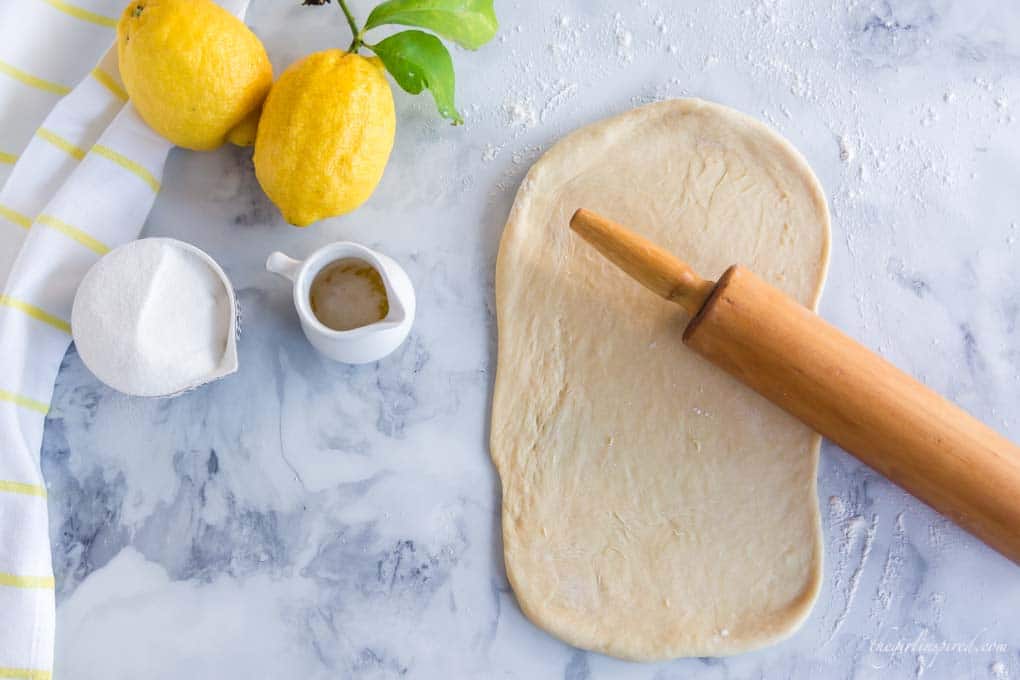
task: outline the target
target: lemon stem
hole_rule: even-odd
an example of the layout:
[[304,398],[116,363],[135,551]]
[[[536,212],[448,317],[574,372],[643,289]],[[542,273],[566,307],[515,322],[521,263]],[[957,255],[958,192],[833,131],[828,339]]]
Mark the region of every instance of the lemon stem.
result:
[[359,48],[362,43],[362,31],[358,26],[351,11],[350,11],[345,0],[338,0],[338,4],[343,12],[351,30],[353,38],[348,50],[351,53],[357,53]]

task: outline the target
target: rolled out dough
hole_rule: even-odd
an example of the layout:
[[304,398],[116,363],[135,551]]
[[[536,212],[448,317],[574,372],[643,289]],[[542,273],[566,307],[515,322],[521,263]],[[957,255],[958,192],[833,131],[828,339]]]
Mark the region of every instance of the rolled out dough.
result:
[[680,340],[687,319],[682,310],[639,287],[566,227],[575,208],[587,207],[638,231],[692,264],[701,275],[717,278],[729,264],[742,263],[807,306],[816,307],[827,270],[830,222],[822,188],[804,159],[779,135],[746,115],[700,100],[675,100],[642,107],[576,131],[557,143],[533,166],[519,190],[501,241],[496,274],[499,343],[490,450],[503,485],[502,516],[506,571],[521,608],[534,623],[570,644],[624,658],[643,660],[736,654],[788,637],[807,616],[819,590],[822,549],[816,482],[819,436],[687,349]]

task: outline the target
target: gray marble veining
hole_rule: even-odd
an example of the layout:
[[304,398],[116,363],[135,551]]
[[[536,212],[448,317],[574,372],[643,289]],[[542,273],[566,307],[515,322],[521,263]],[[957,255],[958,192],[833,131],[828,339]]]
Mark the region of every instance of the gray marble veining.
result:
[[[738,657],[636,665],[572,649],[531,626],[518,609],[502,569],[498,482],[489,463],[486,438],[495,344],[492,275],[498,239],[517,184],[532,161],[563,132],[634,105],[676,95],[714,99],[766,120],[802,150],[828,189],[833,217],[833,255],[822,315],[1016,440],[1020,438],[1020,275],[1018,271],[1020,130],[1020,6],[1007,2],[769,0],[677,3],[533,2],[497,2],[501,36],[477,53],[454,50],[465,127],[451,128],[436,117],[431,100],[397,93],[398,133],[394,155],[376,195],[357,213],[303,230],[287,227],[256,185],[248,151],[174,152],[145,235],[169,235],[195,243],[221,261],[238,291],[243,325],[238,374],[172,400],[136,400],[113,393],[94,380],[71,349],[62,366],[43,444],[58,595],[57,678],[634,678],[827,677],[1017,678],[1020,674],[1020,570],[835,447],[823,446],[819,483],[826,551],[823,593],[805,626],[785,643]],[[298,257],[341,237],[361,241],[400,260],[416,285],[420,310],[412,335],[396,354],[374,366],[343,366],[318,357],[300,333],[287,286],[262,270],[266,254],[279,248]],[[346,45],[347,31],[336,7],[302,8],[297,1],[255,0],[247,16],[280,69],[309,50]]]

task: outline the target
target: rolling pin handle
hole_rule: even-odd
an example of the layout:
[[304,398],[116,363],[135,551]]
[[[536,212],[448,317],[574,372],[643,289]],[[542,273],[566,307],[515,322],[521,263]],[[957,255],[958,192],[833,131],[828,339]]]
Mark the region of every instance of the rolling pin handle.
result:
[[680,305],[692,316],[696,315],[715,286],[714,282],[701,278],[690,266],[659,246],[614,222],[585,209],[577,209],[570,221],[570,227],[593,246],[604,256],[645,287],[665,299]]

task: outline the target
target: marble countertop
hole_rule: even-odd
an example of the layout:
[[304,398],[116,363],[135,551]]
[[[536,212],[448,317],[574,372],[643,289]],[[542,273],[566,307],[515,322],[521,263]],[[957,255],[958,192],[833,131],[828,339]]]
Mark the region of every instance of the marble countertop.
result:
[[[729,105],[769,122],[803,151],[827,188],[833,215],[833,260],[820,312],[830,320],[1012,438],[1020,441],[1020,190],[1020,4],[1003,2],[781,0],[617,3],[565,0],[538,3],[497,1],[501,35],[478,53],[455,50],[459,101],[468,123],[457,129],[439,120],[430,99],[397,93],[398,129],[394,155],[377,193],[361,210],[302,231],[286,226],[256,185],[248,151],[173,152],[145,235],[171,235],[197,244],[224,265],[237,290],[244,317],[238,374],[172,400],[133,400],[102,387],[70,350],[61,369],[44,444],[58,604],[57,678],[622,678],[827,677],[1020,677],[1020,570],[834,446],[824,444],[818,478],[826,551],[823,591],[806,625],[790,640],[761,651],[725,659],[690,659],[649,666],[573,650],[532,626],[518,609],[502,569],[497,485],[485,442],[496,345],[492,283],[498,239],[517,185],[532,161],[565,131],[639,104],[675,96],[697,96]],[[263,270],[265,256],[277,248],[299,257],[338,238],[361,241],[400,260],[417,286],[418,317],[410,339],[396,354],[375,365],[348,367],[318,357],[300,333],[287,285]],[[254,0],[247,17],[279,69],[310,50],[347,45],[348,32],[336,6],[303,8],[294,0]]]

